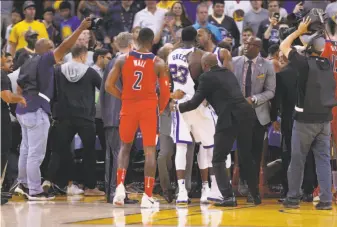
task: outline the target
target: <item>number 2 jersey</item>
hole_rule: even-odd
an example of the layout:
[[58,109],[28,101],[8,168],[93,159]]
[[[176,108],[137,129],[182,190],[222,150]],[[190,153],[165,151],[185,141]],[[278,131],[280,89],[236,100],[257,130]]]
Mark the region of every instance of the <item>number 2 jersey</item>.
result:
[[173,83],[174,91],[179,90],[184,91],[185,95],[182,99],[178,100],[178,103],[182,103],[187,101],[191,99],[195,93],[195,87],[194,89],[195,84],[190,74],[189,68],[189,64],[187,58],[188,54],[189,54],[195,50],[195,47],[187,49],[183,48],[179,48],[173,51],[169,54],[167,62],[168,62],[169,71],[171,75]]
[[145,108],[150,105],[152,107],[158,105],[158,98],[156,92],[156,88],[158,77],[155,71],[155,60],[156,56],[152,53],[140,53],[135,51],[131,51],[127,56],[126,54],[126,59],[122,69],[122,82],[123,86],[122,91],[122,111],[127,109],[129,110],[132,108],[138,108],[135,105],[139,102]]

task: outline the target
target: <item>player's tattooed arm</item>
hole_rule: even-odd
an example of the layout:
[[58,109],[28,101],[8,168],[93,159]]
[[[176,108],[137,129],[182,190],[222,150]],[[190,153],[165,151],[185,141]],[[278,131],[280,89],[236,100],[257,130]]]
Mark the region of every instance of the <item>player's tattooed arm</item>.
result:
[[117,88],[116,84],[121,74],[122,68],[123,64],[124,66],[125,59],[125,55],[122,55],[118,57],[115,63],[115,64],[109,73],[109,74],[105,83],[105,90],[112,95],[119,99],[121,99],[121,91]]
[[225,49],[221,49],[221,53],[220,51],[221,56],[220,56],[223,61],[223,66],[227,68],[231,71],[233,72],[233,68],[232,59],[231,53],[227,50]]

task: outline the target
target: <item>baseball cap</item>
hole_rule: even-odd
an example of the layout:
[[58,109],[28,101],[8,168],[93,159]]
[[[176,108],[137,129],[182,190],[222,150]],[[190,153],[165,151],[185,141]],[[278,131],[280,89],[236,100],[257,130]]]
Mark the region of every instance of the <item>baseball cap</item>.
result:
[[30,37],[35,35],[38,36],[38,33],[35,31],[30,29],[26,31],[28,32],[25,33],[25,38]]
[[35,7],[36,6],[34,2],[32,1],[25,1],[23,5],[23,10],[24,10],[30,7]]

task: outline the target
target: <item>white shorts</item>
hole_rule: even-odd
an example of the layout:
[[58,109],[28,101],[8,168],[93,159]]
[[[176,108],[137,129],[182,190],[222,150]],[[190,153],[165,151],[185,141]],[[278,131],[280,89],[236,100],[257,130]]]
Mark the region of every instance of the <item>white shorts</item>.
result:
[[182,114],[178,111],[172,113],[172,125],[171,136],[175,144],[176,143],[186,143],[188,144],[193,142],[191,134],[192,134],[196,142],[200,142],[204,148],[210,148],[214,146],[215,123],[216,121],[213,117],[211,110],[207,107],[205,107],[201,104],[197,109],[189,112],[186,112]]

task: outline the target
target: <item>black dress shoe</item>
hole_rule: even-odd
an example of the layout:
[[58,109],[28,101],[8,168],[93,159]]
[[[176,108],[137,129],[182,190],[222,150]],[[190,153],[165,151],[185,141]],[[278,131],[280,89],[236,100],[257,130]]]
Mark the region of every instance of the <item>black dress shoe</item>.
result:
[[302,199],[303,202],[313,202],[313,194],[305,194],[307,193],[303,194]]
[[140,201],[137,200],[129,199],[127,195],[126,194],[126,198],[124,200],[124,204],[136,204]]
[[172,202],[174,198],[173,199],[173,194],[171,190],[166,190],[163,192],[163,196],[165,200],[169,203],[173,203]]
[[261,200],[260,194],[255,195],[257,196],[252,196],[251,193],[249,193],[247,199],[247,203],[251,204],[258,205],[262,203]]
[[235,198],[234,196],[225,198],[220,202],[216,202],[214,205],[218,207],[235,207],[237,206],[237,202],[236,197]]

